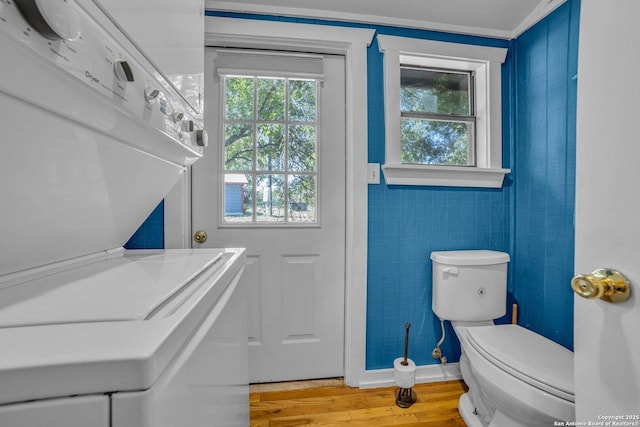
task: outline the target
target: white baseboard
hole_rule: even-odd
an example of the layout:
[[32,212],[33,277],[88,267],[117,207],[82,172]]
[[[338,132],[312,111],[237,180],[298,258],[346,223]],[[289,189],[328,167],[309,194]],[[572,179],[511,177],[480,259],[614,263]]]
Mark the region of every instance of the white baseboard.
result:
[[[447,363],[446,365],[438,364],[434,364],[417,366],[416,371],[416,384],[425,383],[446,381],[462,379],[459,363]],[[359,388],[373,388],[390,387],[395,385],[394,372],[393,367],[388,369],[366,370],[359,383]]]

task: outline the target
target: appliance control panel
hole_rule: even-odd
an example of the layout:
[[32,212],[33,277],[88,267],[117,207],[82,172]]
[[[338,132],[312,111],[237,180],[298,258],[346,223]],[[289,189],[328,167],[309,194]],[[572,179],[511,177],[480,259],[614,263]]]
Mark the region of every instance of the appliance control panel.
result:
[[[28,51],[44,62],[75,80],[85,87],[107,99],[115,109],[137,121],[155,128],[200,156],[207,141],[206,133],[203,138],[202,117],[190,107],[188,103],[166,83],[165,79],[135,46],[122,36],[112,22],[90,9],[92,3],[72,0],[0,0],[0,31],[5,43],[17,43],[19,49]],[[64,101],[64,96],[59,96],[57,100],[45,99],[47,109],[57,102]],[[2,61],[11,61],[5,55]],[[52,77],[52,82],[57,81],[58,77]]]

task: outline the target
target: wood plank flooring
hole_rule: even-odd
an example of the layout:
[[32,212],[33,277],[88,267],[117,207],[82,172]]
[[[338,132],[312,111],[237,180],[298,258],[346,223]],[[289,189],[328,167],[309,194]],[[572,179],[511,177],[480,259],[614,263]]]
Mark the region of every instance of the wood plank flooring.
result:
[[252,386],[250,396],[250,427],[311,426],[356,426],[377,427],[394,426],[417,427],[466,427],[457,410],[458,400],[461,394],[467,390],[462,380],[435,383],[419,384],[414,387],[418,401],[405,410],[395,405],[395,387],[372,389],[361,389],[351,388],[341,383],[335,385],[301,389],[269,391]]

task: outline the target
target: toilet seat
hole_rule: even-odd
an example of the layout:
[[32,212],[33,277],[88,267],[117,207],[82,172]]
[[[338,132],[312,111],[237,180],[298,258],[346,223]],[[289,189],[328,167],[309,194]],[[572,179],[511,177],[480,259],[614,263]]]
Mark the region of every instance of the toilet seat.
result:
[[574,368],[573,353],[560,345],[542,336],[517,325],[496,325],[494,326],[482,326],[466,328],[467,340],[476,352],[490,363],[509,374],[538,389],[570,402],[574,402]]

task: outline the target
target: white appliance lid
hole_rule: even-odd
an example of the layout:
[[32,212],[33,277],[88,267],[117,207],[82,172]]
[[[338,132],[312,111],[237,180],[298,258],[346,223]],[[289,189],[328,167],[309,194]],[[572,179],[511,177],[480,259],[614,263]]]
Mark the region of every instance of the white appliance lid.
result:
[[[227,299],[238,285],[246,256],[244,249],[234,248],[215,249],[170,249],[162,251],[146,251],[146,256],[135,250],[124,254],[124,259],[112,259],[107,262],[120,271],[131,269],[127,264],[138,264],[137,277],[150,286],[169,284],[166,280],[154,280],[164,274],[179,276],[195,272],[198,268],[197,264],[188,264],[187,259],[207,263],[223,251],[220,258],[189,281],[186,276],[179,279],[184,286],[144,320],[104,321],[85,323],[44,324],[37,326],[13,327],[0,327],[0,342],[3,346],[0,361],[0,384],[11,385],[0,387],[0,404],[78,395],[103,394],[107,392],[148,390],[185,346],[207,319],[214,320]],[[92,296],[93,288],[81,291],[82,298],[64,306],[74,310],[76,319],[87,320],[87,316],[102,317],[91,313],[93,307],[103,313],[110,303],[112,308],[122,305],[134,306],[135,310],[126,310],[123,316],[139,315],[151,306],[152,301],[159,301],[177,287],[169,287],[155,292],[130,280],[128,289],[124,284],[113,289],[119,298],[112,297],[106,288]],[[55,288],[32,293],[38,302],[27,306],[34,315],[22,319],[32,322],[39,322],[37,310],[49,310],[47,292],[57,293]],[[90,284],[89,276],[92,272],[100,275],[104,270],[95,266],[107,261],[98,261],[84,270],[76,263],[72,269],[84,271],[85,280],[74,276],[77,282],[73,286]],[[17,287],[31,284],[25,278],[20,283],[12,282]],[[38,272],[41,283],[46,283],[42,272]],[[4,310],[13,311],[13,307],[5,305]],[[62,321],[69,321],[73,316],[66,316]],[[101,279],[103,287],[110,282]],[[4,301],[4,296],[0,290],[0,301]],[[84,313],[78,311],[85,303]],[[106,295],[107,301],[98,301]],[[146,292],[148,297],[139,297]]]
[[431,260],[435,261],[442,264],[461,265],[489,265],[507,263],[510,259],[509,254],[503,252],[488,250],[462,250],[458,251],[438,251],[432,252],[430,256]]
[[530,384],[535,386],[559,397],[574,401],[574,357],[571,351],[556,343],[542,336],[517,325],[474,326],[466,329],[469,343],[485,357],[498,366]]
[[154,310],[177,294],[205,269],[221,259],[224,249],[210,249],[195,251],[134,251],[118,257],[94,262],[8,287],[0,290],[0,328],[40,325],[141,320],[146,319]]

